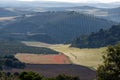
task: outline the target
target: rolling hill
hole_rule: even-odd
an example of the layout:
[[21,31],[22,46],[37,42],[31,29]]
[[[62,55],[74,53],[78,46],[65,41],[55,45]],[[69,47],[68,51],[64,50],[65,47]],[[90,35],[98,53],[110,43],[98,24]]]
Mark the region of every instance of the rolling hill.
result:
[[18,13],[11,10],[9,10],[6,8],[0,8],[0,17],[6,17],[13,16],[17,16],[18,14]]
[[111,25],[115,24],[114,22],[99,18],[97,18],[94,16],[82,14],[72,11],[69,11],[65,12],[45,12],[37,13],[30,17],[25,17],[20,20],[16,20],[16,21],[11,23],[4,26],[3,27],[0,31],[1,31],[4,33],[2,34],[7,33],[9,34],[14,33],[19,33],[28,34],[26,33],[35,34],[37,33],[46,34],[52,37],[53,39],[54,40],[58,42],[56,43],[62,43],[70,40],[78,36],[83,34],[87,34],[93,32],[95,32],[102,28],[106,29],[110,28]]
[[9,41],[5,40],[7,41],[3,40],[5,41],[1,40],[0,41],[0,58],[1,56],[5,56],[8,55],[6,56],[11,55],[15,55],[17,53],[25,53],[34,54],[32,53],[37,54],[59,54],[59,52],[53,50],[48,48],[42,47],[31,47],[27,46],[24,44],[20,42],[16,41]]
[[[109,20],[117,22],[120,22],[120,7],[110,8],[100,8],[88,6],[79,6],[77,7],[72,7],[64,8],[65,10],[70,11],[74,11],[79,12],[85,14],[89,14],[93,15],[97,17],[103,18]],[[59,10],[59,9],[58,8],[58,10]]]

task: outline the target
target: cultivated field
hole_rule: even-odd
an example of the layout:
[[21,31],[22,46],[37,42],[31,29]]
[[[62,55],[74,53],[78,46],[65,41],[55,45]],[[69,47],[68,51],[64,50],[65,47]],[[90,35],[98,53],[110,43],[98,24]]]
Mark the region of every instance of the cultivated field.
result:
[[22,54],[24,53],[21,54],[19,53],[14,56],[19,59],[21,61],[26,63],[35,64],[70,64],[70,60],[67,58],[69,57],[67,57],[63,54],[45,54],[47,55],[43,54]]
[[38,65],[32,64],[28,64],[30,65],[26,65],[25,69],[7,69],[9,70],[5,69],[4,71],[9,72],[15,72],[28,71],[32,71],[40,73],[40,74],[45,76],[46,77],[52,77],[56,76],[60,74],[64,74],[63,73],[67,75],[76,76],[77,76],[81,79],[79,80],[94,80],[95,78],[95,74],[96,76],[95,71],[92,70],[86,67],[82,66],[75,65],[69,64],[62,64],[58,65],[54,64],[55,65],[51,64],[41,64],[43,65],[39,64]]
[[[85,66],[95,69],[97,68],[99,64],[101,64],[103,60],[102,57],[103,56],[105,51],[106,51],[106,48],[102,48],[90,49],[82,49],[69,47],[69,45],[65,45],[61,44],[53,45],[48,44],[39,42],[22,42],[29,46],[32,46],[43,47],[41,46],[45,47],[50,48],[54,50],[58,51],[65,54],[65,55],[69,57],[69,59],[73,62],[71,63]],[[43,45],[44,44],[46,45]]]
[[75,64],[86,66],[94,69],[98,69],[97,68],[100,63],[101,65],[103,60],[102,56],[103,56],[106,49],[106,48],[91,49],[83,49],[75,48],[71,47],[73,48],[69,47],[69,45],[56,45],[49,48],[53,49],[57,51],[59,51],[63,53],[68,56],[69,56],[69,57],[74,64]]
[[22,43],[27,44],[25,45],[29,46],[42,47],[49,47],[53,45],[51,44],[50,44],[39,42],[34,42],[26,41],[22,41]]

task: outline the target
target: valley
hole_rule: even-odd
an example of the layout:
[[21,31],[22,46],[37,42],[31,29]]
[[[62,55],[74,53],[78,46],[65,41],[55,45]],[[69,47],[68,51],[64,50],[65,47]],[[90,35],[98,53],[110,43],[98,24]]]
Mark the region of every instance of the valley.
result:
[[120,1],[116,2],[105,3],[108,1],[103,1],[103,3],[96,1],[92,3],[88,0],[88,2],[79,3],[69,2],[46,1],[26,0],[28,1],[22,0],[14,0],[12,1],[7,0],[3,1],[0,1],[0,80],[120,80],[120,75],[119,77],[120,71],[120,30]]

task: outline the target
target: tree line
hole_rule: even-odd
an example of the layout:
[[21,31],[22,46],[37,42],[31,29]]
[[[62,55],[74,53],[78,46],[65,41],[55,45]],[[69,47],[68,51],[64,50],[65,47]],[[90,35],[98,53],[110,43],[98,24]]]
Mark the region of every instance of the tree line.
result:
[[96,33],[94,32],[90,33],[92,34],[87,35],[83,35],[74,39],[71,43],[71,47],[86,48],[95,48],[104,47],[109,45],[113,45],[117,44],[120,40],[120,25],[114,25],[109,29],[107,30],[101,29],[97,32]]
[[30,71],[28,72],[22,72],[18,73],[18,72],[13,73],[7,72],[8,73],[3,72],[0,72],[0,80],[81,80],[77,77],[75,76],[64,75],[66,74],[61,74],[55,77],[48,78],[39,74],[35,72]]

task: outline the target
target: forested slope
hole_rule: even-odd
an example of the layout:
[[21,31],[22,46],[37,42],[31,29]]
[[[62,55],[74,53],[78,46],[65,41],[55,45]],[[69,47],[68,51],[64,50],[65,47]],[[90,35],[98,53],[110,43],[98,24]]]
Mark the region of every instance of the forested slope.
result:
[[50,36],[59,43],[62,43],[70,40],[82,34],[86,34],[91,32],[95,32],[102,28],[106,29],[110,27],[112,25],[116,23],[103,19],[94,17],[94,16],[82,14],[72,11],[69,12],[46,12],[38,13],[34,14],[32,17],[25,17],[20,20],[15,20],[17,21],[10,23],[12,24],[6,24],[8,25],[4,26],[3,27],[0,31],[2,31],[4,33],[23,33],[25,34],[30,33],[34,34],[39,33],[46,34]]
[[77,38],[73,40],[71,45],[72,47],[87,48],[92,48],[103,47],[109,45],[114,45],[120,41],[120,25],[113,25],[110,29],[106,30],[100,29],[98,32],[94,33],[94,32],[89,35],[82,36],[78,37]]

